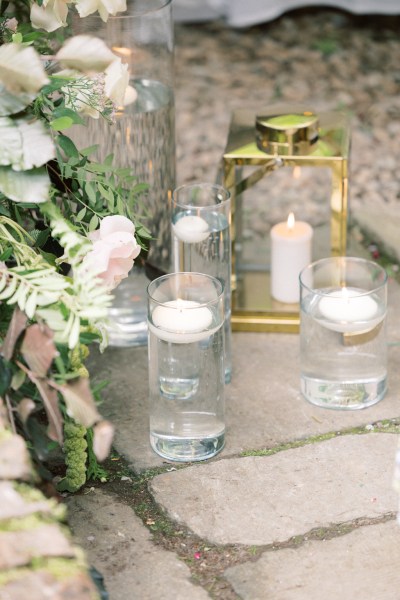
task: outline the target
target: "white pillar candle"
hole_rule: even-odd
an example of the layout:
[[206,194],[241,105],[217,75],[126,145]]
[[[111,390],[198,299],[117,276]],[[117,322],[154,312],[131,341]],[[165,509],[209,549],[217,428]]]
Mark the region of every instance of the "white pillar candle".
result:
[[173,225],[173,230],[176,236],[180,241],[188,243],[198,243],[206,239],[209,234],[209,226],[206,220],[197,215],[187,215],[178,219]]
[[156,336],[164,341],[176,343],[190,343],[198,341],[211,335],[214,330],[210,329],[212,322],[212,313],[209,308],[193,301],[178,299],[166,302],[161,306],[156,306],[153,311],[149,327]]
[[270,233],[271,243],[271,294],[273,298],[281,302],[288,303],[295,303],[299,302],[300,295],[299,278],[300,271],[311,262],[313,229],[308,223],[301,221],[295,221],[293,213],[291,212],[287,221],[279,223],[272,228]]
[[362,290],[344,287],[332,291],[320,298],[318,305],[319,322],[328,329],[342,333],[347,333],[370,330],[377,326],[383,319],[385,315],[379,310],[379,306],[376,300]]

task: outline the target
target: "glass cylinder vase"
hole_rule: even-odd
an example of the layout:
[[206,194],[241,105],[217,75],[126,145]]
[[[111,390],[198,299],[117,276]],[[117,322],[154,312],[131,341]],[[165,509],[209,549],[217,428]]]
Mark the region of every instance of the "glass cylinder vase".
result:
[[[171,242],[170,225],[170,200],[175,184],[175,123],[173,67],[174,39],[171,0],[128,0],[126,12],[110,17],[105,24],[99,16],[90,16],[83,19],[76,18],[73,23],[74,34],[89,34],[104,40],[109,48],[129,66],[130,84],[136,93],[136,100],[126,106],[117,108],[114,124],[102,119],[89,119],[86,127],[74,127],[73,139],[79,148],[98,145],[96,158],[102,162],[108,155],[113,154],[113,164],[118,167],[129,167],[139,183],[148,183],[148,188],[141,197],[142,208],[136,211],[153,236],[146,261],[147,265],[158,274],[169,271]],[[126,280],[114,291],[115,299],[110,311],[109,338],[110,345],[127,346],[147,343],[146,306],[146,289],[148,282],[144,268],[135,266]]]
[[387,354],[386,331],[387,296],[387,275],[384,269],[374,262],[354,257],[330,257],[314,262],[303,270],[300,275],[301,302],[300,329],[301,390],[306,399],[315,405],[327,408],[347,410],[363,409],[374,404],[384,397],[387,387]]
[[230,201],[230,194],[223,186],[210,183],[197,182],[183,185],[174,190],[172,200],[172,245],[173,268],[175,272],[184,271],[193,271],[203,273],[217,278],[223,284],[225,319],[224,327],[225,341],[225,382],[230,383],[232,374],[231,337],[231,243],[230,226],[231,222]]
[[210,458],[223,449],[225,436],[224,411],[224,337],[223,333],[224,313],[223,291],[221,282],[215,278],[201,273],[172,273],[153,280],[148,287],[149,366],[150,420],[150,440],[153,450],[166,459],[177,461],[198,461]]

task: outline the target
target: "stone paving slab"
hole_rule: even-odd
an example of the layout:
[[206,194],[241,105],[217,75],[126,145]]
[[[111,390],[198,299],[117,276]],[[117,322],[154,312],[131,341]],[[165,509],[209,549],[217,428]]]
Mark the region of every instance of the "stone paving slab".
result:
[[173,600],[190,598],[192,600],[209,600],[210,596],[205,590],[190,582],[190,569],[172,553],[155,546],[151,541],[151,535],[131,508],[114,497],[96,489],[88,494],[71,496],[67,500],[69,521],[75,540],[86,552],[90,563],[103,575],[110,600]]
[[343,436],[278,453],[271,456],[234,458],[157,475],[151,482],[150,487],[155,499],[173,519],[189,527],[196,534],[216,544],[239,543],[249,545],[262,545],[285,541],[293,536],[305,534],[315,527],[326,527],[360,518],[375,518],[397,509],[398,497],[392,486],[395,453],[398,442],[397,434],[369,433]]
[[242,600],[337,600],[341,598],[345,600],[398,600],[400,596],[400,529],[394,520],[384,523],[362,527],[346,535],[331,540],[311,541],[296,549],[283,549],[271,552],[265,552],[258,561],[230,568],[224,574]]
[[[304,400],[299,390],[299,341],[298,334],[237,332],[233,334],[233,382],[226,387],[226,421],[227,427],[226,446],[220,457],[234,456],[246,450],[270,447],[296,439],[375,422],[382,419],[400,417],[400,351],[400,341],[400,286],[392,281],[389,291],[388,336],[389,345],[389,363],[388,368],[389,390],[384,400],[374,406],[362,411],[333,411],[313,406]],[[91,370],[97,380],[107,379],[111,382],[104,392],[104,401],[100,409],[103,415],[112,420],[116,428],[115,445],[117,450],[128,459],[137,471],[161,465],[165,462],[152,451],[149,444],[148,411],[148,380],[147,347],[118,349],[109,347],[102,356],[93,348],[91,359]]]

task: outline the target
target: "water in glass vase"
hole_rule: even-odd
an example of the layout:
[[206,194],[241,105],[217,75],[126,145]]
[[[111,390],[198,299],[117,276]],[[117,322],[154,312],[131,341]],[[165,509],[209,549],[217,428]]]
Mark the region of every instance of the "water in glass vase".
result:
[[158,330],[149,322],[149,377],[150,399],[150,442],[153,449],[161,456],[169,460],[182,461],[198,461],[210,458],[223,449],[225,436],[224,413],[224,391],[223,334],[222,323],[215,322],[215,327],[201,334],[192,342],[189,335],[185,342],[185,334],[174,334],[166,339],[162,339]]
[[352,410],[364,408],[376,403],[385,395],[387,384],[387,349],[385,327],[386,308],[378,296],[370,296],[370,301],[377,304],[370,318],[361,321],[339,322],[326,317],[321,310],[321,296],[311,294],[303,299],[301,303],[300,328],[301,385],[303,395],[313,404],[327,408]]
[[[71,136],[78,147],[84,148],[98,143],[99,147],[96,158],[100,160],[113,153],[115,166],[131,168],[139,183],[147,183],[149,188],[143,199],[143,209],[135,208],[135,213],[145,217],[144,223],[156,239],[152,240],[148,257],[148,261],[162,271],[168,271],[170,267],[170,250],[171,244],[169,204],[168,200],[175,186],[175,131],[174,98],[172,89],[158,81],[143,79],[133,79],[130,83],[137,91],[137,99],[131,104],[117,111],[114,123],[110,124],[103,119],[88,119],[86,127],[79,126],[74,128]],[[128,278],[121,283],[113,292],[115,298],[110,314],[110,323],[108,327],[110,345],[119,346],[139,345],[147,343],[146,304],[146,289],[148,281],[143,270],[134,266]]]
[[210,211],[202,211],[202,217],[193,216],[193,209],[174,214],[172,222],[173,264],[175,272],[179,271],[205,273],[216,278],[222,283],[224,291],[224,302],[225,320],[224,324],[225,346],[225,382],[228,383],[231,379],[231,333],[230,326],[231,304],[231,256],[229,224],[226,215]]

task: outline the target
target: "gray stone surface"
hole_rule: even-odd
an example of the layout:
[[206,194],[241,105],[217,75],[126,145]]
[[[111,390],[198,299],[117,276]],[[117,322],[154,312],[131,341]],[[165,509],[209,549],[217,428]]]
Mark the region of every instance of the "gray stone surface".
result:
[[398,443],[397,436],[391,434],[371,433],[363,435],[349,435],[281,452],[268,457],[250,457],[220,461],[160,475],[152,480],[151,489],[156,499],[172,518],[187,525],[198,535],[212,542],[221,544],[236,543],[251,545],[261,545],[285,541],[295,535],[303,534],[316,527],[322,527],[362,517],[376,517],[397,509],[397,496],[392,487],[392,479],[395,451]]
[[97,489],[85,495],[75,496],[68,498],[69,520],[76,541],[86,550],[89,562],[103,575],[110,600],[173,600],[190,598],[194,600],[206,600],[210,598],[207,592],[190,582],[191,573],[187,566],[172,553],[164,550],[152,543],[150,534],[130,507],[119,501],[114,496],[105,494]]
[[[234,333],[232,342],[233,358],[233,382],[226,387],[226,422],[227,426],[226,445],[220,457],[236,455],[242,451],[272,446],[292,440],[400,416],[400,371],[398,367],[400,363],[400,287],[392,281],[389,292],[388,338],[389,344],[389,390],[383,401],[363,411],[333,411],[312,406],[302,398],[299,387],[299,340],[297,334],[261,333]],[[111,382],[104,392],[104,402],[100,408],[103,415],[112,420],[116,427],[115,447],[139,470],[160,465],[164,462],[151,449],[149,443],[148,408],[148,380],[147,349],[143,347],[127,349],[108,348],[102,356],[94,350],[91,358],[92,371],[97,379],[106,379]]]
[[242,600],[337,600],[341,598],[345,600],[398,600],[400,587],[400,530],[395,520],[381,524],[368,526],[335,539],[319,541],[310,541],[296,549],[284,549],[277,551],[265,552],[257,562],[247,563],[228,569],[225,574]]

